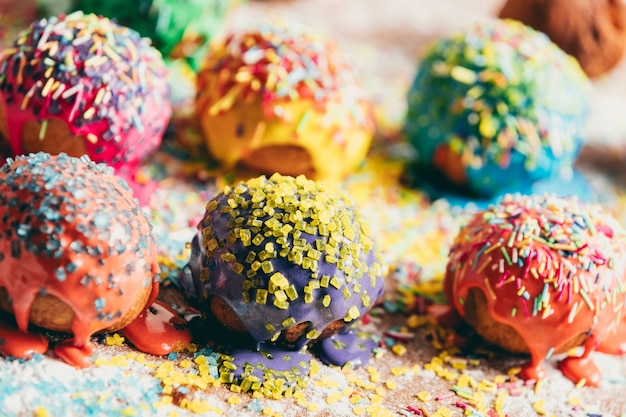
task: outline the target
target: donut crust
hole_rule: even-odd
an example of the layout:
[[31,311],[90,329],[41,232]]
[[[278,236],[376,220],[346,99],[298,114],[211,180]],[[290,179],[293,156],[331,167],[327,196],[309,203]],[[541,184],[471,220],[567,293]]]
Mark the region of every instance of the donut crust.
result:
[[[56,296],[47,294],[49,295],[37,295],[30,308],[29,321],[32,325],[48,330],[72,334],[72,326],[75,315],[74,311],[71,307]],[[123,316],[118,319],[110,326],[100,331],[102,333],[116,331],[125,327],[133,321],[145,308],[151,294],[152,286],[144,286],[132,305]],[[3,288],[0,288],[0,309],[13,314],[13,308],[9,300],[8,292]]]

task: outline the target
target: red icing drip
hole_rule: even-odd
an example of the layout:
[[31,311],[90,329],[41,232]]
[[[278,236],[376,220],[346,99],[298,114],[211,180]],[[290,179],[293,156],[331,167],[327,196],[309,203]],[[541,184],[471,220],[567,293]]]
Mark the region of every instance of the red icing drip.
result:
[[429,316],[435,319],[438,325],[443,327],[450,328],[456,328],[460,325],[461,320],[457,312],[450,306],[439,304],[434,304],[427,307],[427,312]]
[[[68,221],[65,217],[68,209],[64,203],[59,209],[59,215],[62,220],[57,223],[61,232],[52,240],[61,246],[62,254],[56,257],[27,250],[22,241],[6,239],[7,233],[0,240],[0,253],[7,255],[0,263],[0,286],[6,290],[10,298],[19,329],[26,333],[32,305],[36,295],[44,289],[46,294],[56,297],[70,307],[74,313],[71,329],[74,338],[55,349],[59,357],[76,366],[88,366],[91,352],[90,338],[94,334],[116,325],[120,318],[131,317],[145,305],[136,306],[148,286],[151,301],[158,295],[158,283],[153,280],[159,269],[155,246],[150,236],[150,226],[145,216],[135,214],[139,209],[130,192],[120,186],[115,177],[110,174],[90,172],[86,163],[77,163],[77,159],[53,156],[50,160],[35,161],[42,167],[66,164],[63,169],[72,170],[74,177],[96,181],[99,187],[83,189],[85,196],[81,199],[71,197],[72,190],[53,189],[47,192],[84,206],[80,211],[72,207],[79,220]],[[33,175],[28,161],[25,157],[12,163],[10,172],[25,169],[19,180],[25,183],[42,183],[41,178]],[[32,202],[32,195],[21,189],[17,190],[0,181],[0,195],[9,199]],[[109,221],[107,233],[101,232],[95,228],[83,234],[76,225],[80,222],[87,224],[100,214]],[[0,215],[10,219],[21,218],[17,207],[0,204]],[[124,232],[124,243],[117,252],[107,253],[109,247],[119,239],[115,235]],[[43,218],[34,216],[28,225],[34,229],[40,229],[49,223]],[[43,246],[50,237],[42,233],[34,236],[29,243]],[[88,251],[71,249],[78,244],[83,247],[101,247],[103,254],[92,254]],[[20,248],[18,255],[12,256],[16,248]],[[33,209],[39,209],[38,203],[33,202]],[[59,270],[64,271],[61,280],[58,276]]]
[[180,351],[191,342],[191,333],[187,327],[187,323],[184,319],[180,318],[176,312],[168,306],[162,303],[157,301],[149,308],[145,310],[130,324],[120,331],[138,350],[155,355],[163,356],[175,351]]
[[582,356],[584,357],[568,357],[559,363],[559,368],[567,378],[577,383],[583,379],[585,379],[585,385],[597,387],[601,380],[601,374],[595,363],[590,358]]
[[128,185],[132,190],[135,197],[139,202],[140,205],[144,207],[148,206],[152,197],[159,187],[159,183],[155,181],[145,178],[141,178],[136,164],[132,164],[132,166],[124,167],[115,171],[117,176],[125,180]]
[[621,355],[626,353],[626,319],[622,319],[616,327],[599,345],[596,350],[604,353],[616,355]]
[[544,378],[546,374],[545,375],[545,370],[541,365],[541,361],[535,361],[534,358],[530,362],[522,367],[522,369],[518,375],[521,378],[525,380],[533,380],[537,381]]
[[79,368],[85,368],[91,366],[91,357],[96,349],[92,343],[88,343],[82,346],[75,346],[76,341],[72,339],[67,340],[62,342],[55,346],[54,351],[62,360],[69,364]]
[[26,358],[30,357],[34,353],[38,353],[42,354],[46,352],[48,347],[48,341],[42,334],[36,333],[26,333],[18,330],[16,326],[1,322],[0,320],[0,355],[7,357]]

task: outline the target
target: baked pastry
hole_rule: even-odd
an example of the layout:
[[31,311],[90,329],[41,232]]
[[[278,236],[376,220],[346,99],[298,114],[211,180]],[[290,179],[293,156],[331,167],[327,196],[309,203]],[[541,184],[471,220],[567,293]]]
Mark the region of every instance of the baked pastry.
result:
[[[70,342],[56,346],[56,354],[80,367],[89,364],[87,357],[93,349],[89,338],[96,332],[117,330],[126,326],[154,301],[158,293],[158,271],[157,254],[149,223],[125,182],[114,176],[111,167],[91,162],[87,157],[75,158],[62,153],[57,156],[40,153],[8,160],[0,170],[0,308],[13,314],[20,332],[26,332],[30,324],[49,330],[74,334]],[[6,338],[3,343],[10,344],[12,338]]]
[[200,309],[206,317],[214,317],[231,331],[249,334],[257,351],[279,345],[284,349],[299,351],[309,342],[330,337],[344,344],[343,352],[331,352],[331,347],[322,348],[321,359],[334,363],[342,364],[357,358],[363,362],[371,355],[370,351],[360,352],[350,334],[352,326],[377,303],[383,292],[383,268],[375,245],[352,200],[343,192],[329,184],[311,181],[302,176],[296,178],[275,174],[268,179],[264,175],[228,188],[207,203],[205,216],[198,225],[198,232],[192,241],[190,267]]
[[14,155],[42,151],[54,154],[64,152],[73,156],[87,155],[96,162],[104,162],[112,166],[118,174],[132,181],[139,163],[159,146],[171,114],[165,68],[160,53],[150,46],[149,40],[142,38],[135,32],[105,18],[79,12],[36,21],[21,33],[11,48],[5,50],[0,57],[0,142],[8,143]]
[[477,214],[461,229],[451,249],[445,277],[445,287],[449,302],[483,338],[510,351],[530,353],[532,362],[521,373],[525,378],[538,379],[542,377],[541,361],[555,354],[583,344],[586,349],[581,357],[572,356],[559,363],[563,373],[575,382],[585,379],[587,385],[598,385],[601,376],[587,355],[620,326],[622,308],[626,299],[623,289],[626,282],[626,233],[617,221],[597,206],[588,206],[574,198],[558,198],[551,196],[508,196],[499,203]]
[[224,17],[233,0],[157,0],[153,1],[137,0],[110,0],[105,2],[94,0],[73,0],[73,7],[86,13],[92,13],[114,19],[121,25],[128,27],[136,31],[142,36],[151,39],[155,48],[159,50],[166,59],[174,60],[181,59],[187,62],[191,68],[197,71],[205,57],[210,43],[221,26]]
[[120,24],[136,31],[142,36],[151,39],[153,44],[163,55],[170,74],[168,80],[175,119],[182,120],[192,116],[196,91],[196,74],[207,54],[210,43],[221,28],[225,15],[235,0],[158,0],[154,1],[136,0],[110,0],[105,2],[96,0],[73,0],[74,9],[107,17],[115,20]]
[[499,12],[499,17],[516,19],[548,35],[552,41],[567,53],[575,57],[589,77],[596,77],[610,70],[619,63],[626,49],[626,6],[621,0],[602,0],[598,1],[574,0],[508,0]]
[[583,130],[590,87],[589,81],[575,59],[565,54],[544,35],[516,21],[493,19],[436,42],[424,56],[408,95],[408,110],[404,131],[416,151],[415,173],[423,182],[434,181],[439,189],[478,198],[486,198],[513,191],[539,180],[550,178],[569,180],[573,175],[572,165],[583,143]]
[[200,122],[211,156],[228,168],[239,162],[269,175],[275,172],[295,176],[303,174],[312,179],[338,179],[351,172],[362,162],[370,145],[374,128],[370,104],[356,81],[350,68],[333,46],[296,29],[265,24],[254,30],[231,34],[221,43],[212,48],[198,76],[198,90],[197,109]]
[[0,0],[0,50],[1,50],[9,46],[19,31],[37,17],[37,8],[35,4],[30,2],[15,2],[8,0]]

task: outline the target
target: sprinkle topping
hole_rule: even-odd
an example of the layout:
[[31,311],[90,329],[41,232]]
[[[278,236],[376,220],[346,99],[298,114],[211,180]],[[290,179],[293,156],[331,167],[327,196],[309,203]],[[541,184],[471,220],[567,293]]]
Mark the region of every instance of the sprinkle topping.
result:
[[[501,202],[478,214],[459,233],[451,250],[446,277],[451,301],[461,313],[465,312],[463,304],[470,288],[480,288],[485,295],[491,315],[496,321],[510,325],[522,336],[535,360],[542,360],[576,335],[587,332],[601,338],[620,320],[625,298],[626,264],[622,259],[626,244],[626,234],[616,220],[606,214],[597,206],[588,206],[573,198],[566,199],[549,196],[514,196],[508,195]],[[540,338],[533,337],[541,328],[552,329]]]
[[[72,133],[83,136],[90,155],[94,160],[115,165],[122,162],[139,160],[158,146],[172,109],[167,100],[168,92],[165,68],[159,52],[150,46],[150,41],[108,19],[91,14],[86,15],[81,12],[75,12],[69,15],[38,20],[22,32],[12,46],[0,54],[0,96],[10,111],[28,111],[38,120],[56,117],[66,121]],[[14,152],[22,154],[22,117],[9,118],[9,136]],[[45,135],[46,123],[40,129],[40,140]],[[130,134],[135,145],[127,143]]]
[[[237,100],[247,103],[259,99],[267,115],[288,119],[279,103],[300,100],[311,100],[315,109],[326,114],[327,123],[340,125],[355,124],[359,126],[369,125],[369,119],[364,113],[362,105],[365,101],[364,91],[357,84],[350,69],[332,45],[323,42],[295,28],[286,28],[264,24],[256,31],[231,35],[221,44],[212,49],[199,75],[199,109],[208,108],[210,114],[215,115],[229,110]],[[298,122],[300,130],[311,115],[306,113]],[[217,88],[210,88],[215,82]]]
[[87,344],[92,333],[114,325],[136,302],[136,298],[143,288],[156,285],[155,275],[158,271],[156,251],[148,222],[126,184],[114,176],[110,167],[91,162],[86,156],[80,159],[61,154],[56,156],[40,153],[8,161],[0,170],[0,253],[7,255],[0,258],[0,287],[4,287],[13,301],[16,320],[21,329],[25,332],[32,302],[40,291],[59,298],[71,307],[75,314],[72,327],[77,343]]
[[74,5],[78,9],[111,18],[115,17],[120,23],[136,30],[142,35],[153,40],[155,46],[167,57],[173,59],[181,57],[186,59],[193,69],[197,70],[208,49],[209,43],[220,28],[222,20],[230,5],[231,0],[185,0],[181,2],[177,0],[165,0],[145,2],[129,2],[125,0],[109,0],[105,2],[94,0],[77,0]]
[[426,168],[434,167],[445,173],[451,181],[468,186],[475,194],[492,195],[512,184],[517,184],[556,175],[565,178],[571,175],[571,166],[582,144],[582,135],[590,84],[575,59],[565,54],[544,35],[518,22],[495,19],[435,43],[424,57],[408,96],[408,112],[405,131],[418,152],[418,164]]

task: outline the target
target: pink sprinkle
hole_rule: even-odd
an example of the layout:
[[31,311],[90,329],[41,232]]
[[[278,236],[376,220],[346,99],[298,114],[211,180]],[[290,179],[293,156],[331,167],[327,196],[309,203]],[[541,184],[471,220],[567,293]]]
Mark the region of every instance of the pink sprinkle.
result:
[[536,384],[536,380],[534,379],[529,379],[524,382],[525,387],[526,386],[531,386]]
[[516,397],[516,396],[520,396],[523,392],[523,390],[518,388],[519,389],[512,390],[510,391],[510,395]]
[[455,395],[455,393],[453,392],[451,392],[449,393],[435,397],[435,400],[438,401],[449,398]]
[[422,411],[410,405],[408,405],[407,408],[407,410],[417,415],[421,415],[423,414]]
[[463,409],[464,410],[466,409],[468,405],[465,403],[458,401],[456,401],[455,404],[455,406]]
[[396,340],[407,342],[411,341],[414,337],[415,335],[412,333],[405,333],[390,331],[388,331],[384,333],[385,336],[390,338]]

